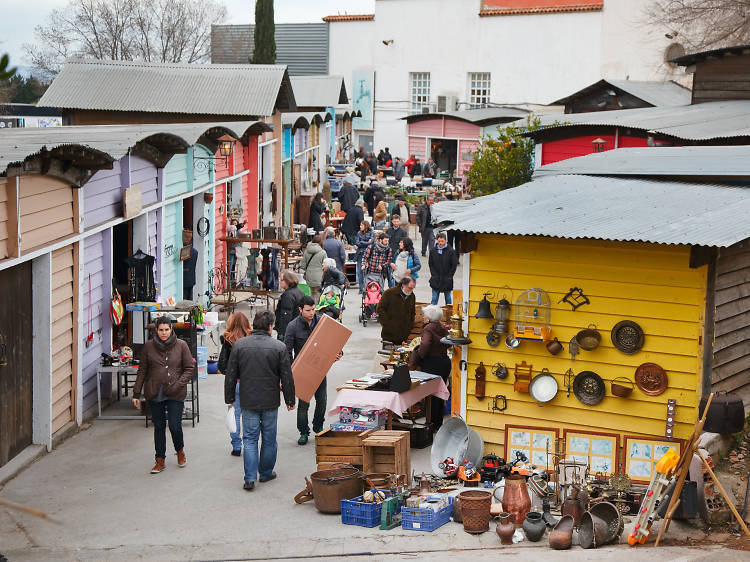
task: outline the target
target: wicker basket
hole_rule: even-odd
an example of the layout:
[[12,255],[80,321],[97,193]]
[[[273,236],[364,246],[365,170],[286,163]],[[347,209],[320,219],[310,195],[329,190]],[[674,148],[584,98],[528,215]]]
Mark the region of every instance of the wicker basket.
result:
[[464,531],[473,534],[479,534],[489,530],[490,511],[492,492],[483,490],[465,490],[459,494],[461,514],[463,521]]

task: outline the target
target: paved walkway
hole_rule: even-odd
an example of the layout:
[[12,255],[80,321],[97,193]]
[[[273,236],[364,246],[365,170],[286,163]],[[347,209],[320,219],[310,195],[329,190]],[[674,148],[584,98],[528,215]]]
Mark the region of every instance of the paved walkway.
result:
[[[194,428],[184,425],[188,467],[178,469],[175,456],[168,452],[167,470],[159,475],[148,474],[153,461],[152,432],[140,421],[95,420],[87,430],[79,432],[8,483],[0,494],[8,500],[43,510],[62,523],[58,525],[0,507],[0,552],[12,560],[189,560],[294,558],[351,559],[367,556],[377,559],[410,559],[425,554],[432,560],[450,560],[523,553],[534,558],[630,560],[635,552],[624,546],[588,551],[577,548],[561,554],[548,550],[546,543],[522,543],[513,548],[500,546],[494,531],[478,536],[467,535],[458,524],[448,524],[432,533],[405,531],[399,528],[389,531],[342,525],[339,516],[318,514],[312,503],[296,505],[291,498],[304,487],[304,477],[315,471],[314,445],[297,446],[296,412],[279,411],[279,450],[276,481],[257,484],[254,492],[242,491],[243,470],[241,458],[229,456],[230,444],[224,426],[223,377],[214,375],[201,382],[201,422]],[[336,384],[370,370],[379,340],[379,326],[373,323],[364,328],[357,323],[358,303],[355,292],[350,294],[344,323],[354,331],[342,360],[335,364],[329,376],[329,404],[334,398]],[[658,550],[661,559],[702,560],[736,560],[739,553],[711,545],[696,549],[674,546]],[[429,449],[412,451],[412,468],[418,472],[429,469]],[[423,274],[417,287],[418,300],[428,300],[429,290]],[[669,536],[684,538],[683,530],[676,524]]]

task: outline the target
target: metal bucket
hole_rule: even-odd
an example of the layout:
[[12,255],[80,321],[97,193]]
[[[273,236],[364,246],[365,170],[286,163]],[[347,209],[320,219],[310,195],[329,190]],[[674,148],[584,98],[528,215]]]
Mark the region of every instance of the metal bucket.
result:
[[466,452],[463,459],[468,459],[475,467],[480,466],[481,459],[483,458],[484,446],[483,440],[480,434],[472,428],[468,427],[468,434],[469,434]]
[[309,479],[305,478],[307,485],[305,489],[296,495],[294,499],[296,503],[303,503],[313,499],[316,507],[321,513],[340,513],[340,500],[345,499],[352,499],[362,494],[363,484],[360,471],[352,466],[344,466],[338,468],[319,471],[312,474]]
[[469,429],[464,420],[459,417],[452,417],[445,421],[434,437],[430,455],[430,462],[433,473],[438,476],[445,476],[444,471],[439,467],[440,463],[448,457],[452,457],[457,463],[462,461],[466,456],[467,449],[469,444]]

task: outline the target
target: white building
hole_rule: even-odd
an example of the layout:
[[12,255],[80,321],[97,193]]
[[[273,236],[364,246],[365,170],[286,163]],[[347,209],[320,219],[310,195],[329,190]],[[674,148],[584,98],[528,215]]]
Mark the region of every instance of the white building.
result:
[[[330,28],[329,73],[344,76],[354,107],[362,110],[363,118],[354,120],[355,146],[363,145],[367,150],[389,146],[393,155],[405,155],[407,151],[406,114],[423,111],[465,109],[486,104],[548,104],[602,78],[641,80],[685,79],[682,70],[665,62],[666,57],[679,56],[681,47],[665,36],[665,31],[646,26],[643,10],[652,0],[375,0],[375,14],[324,17]],[[372,104],[372,122],[367,117],[367,106]]]

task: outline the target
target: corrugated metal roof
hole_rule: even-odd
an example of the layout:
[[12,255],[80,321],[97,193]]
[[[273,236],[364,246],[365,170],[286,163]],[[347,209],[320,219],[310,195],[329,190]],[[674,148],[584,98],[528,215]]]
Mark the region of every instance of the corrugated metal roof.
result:
[[575,158],[571,158],[542,166],[535,170],[534,177],[564,174],[605,175],[608,176],[664,176],[671,177],[694,176],[713,178],[727,178],[750,177],[750,146],[709,146],[621,148]]
[[9,129],[0,134],[0,173],[4,173],[9,166],[21,163],[45,150],[51,152],[60,147],[75,146],[95,151],[99,154],[106,155],[112,160],[118,160],[123,157],[140,142],[148,140],[147,144],[155,149],[168,155],[184,152],[186,148],[195,144],[200,140],[215,139],[226,134],[238,139],[272,130],[271,126],[259,121],[237,121],[238,122],[119,125],[74,126],[43,128]]
[[590,93],[596,90],[613,86],[653,106],[659,107],[666,106],[683,106],[691,103],[691,90],[671,81],[642,81],[603,79],[563,98],[554,101],[549,105],[562,105],[568,103],[574,99]]
[[62,113],[59,108],[51,107],[39,107],[33,104],[9,103],[2,103],[0,106],[0,117],[11,116],[52,116],[61,117]]
[[74,109],[213,115],[262,116],[271,115],[276,107],[283,109],[296,109],[286,67],[279,65],[223,65],[154,63],[73,59],[68,61],[40,100],[38,105]]
[[[323,75],[328,74],[329,28],[327,23],[276,23],[275,28],[276,55],[276,64],[286,65],[290,76],[318,74]],[[254,49],[254,25],[212,25],[211,38],[211,62],[218,64],[246,64],[252,56]]]
[[537,139],[542,139],[551,131],[583,126],[608,126],[635,129],[646,132],[652,131],[665,136],[687,140],[709,140],[713,139],[750,136],[750,100],[710,102],[693,105],[674,107],[658,107],[573,114],[540,116],[541,123],[544,128],[529,132],[524,135]]
[[701,62],[709,58],[720,58],[729,55],[735,55],[750,54],[750,45],[738,45],[714,49],[686,55],[671,60],[669,61],[681,66],[689,66],[699,62]]
[[489,124],[497,122],[508,121],[526,117],[530,112],[524,109],[513,107],[502,106],[504,107],[494,107],[442,112],[413,114],[402,118],[409,123],[430,119],[446,117],[461,120],[475,124]]
[[453,221],[452,229],[470,232],[515,235],[534,235],[574,239],[583,238],[624,241],[637,241],[664,244],[685,244],[727,247],[750,236],[747,218],[750,214],[750,188],[712,185],[570,175],[543,177],[515,188],[467,201],[437,203],[432,209],[436,222]]
[[290,78],[298,108],[313,107],[325,108],[348,103],[348,99],[343,76],[296,76]]
[[308,129],[310,125],[314,122],[319,125],[324,122],[330,121],[332,118],[331,114],[326,112],[291,112],[291,113],[282,113],[282,124],[284,127],[295,128],[295,129],[300,128]]

